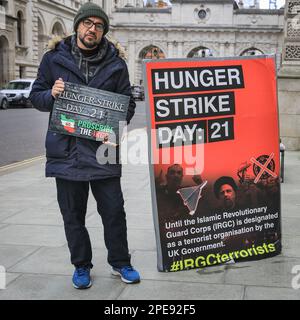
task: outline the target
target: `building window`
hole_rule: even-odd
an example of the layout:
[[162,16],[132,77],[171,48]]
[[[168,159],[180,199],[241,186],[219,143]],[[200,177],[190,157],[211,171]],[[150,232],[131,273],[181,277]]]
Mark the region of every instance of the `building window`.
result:
[[209,57],[213,56],[211,49],[204,47],[197,47],[190,51],[188,55],[188,58],[202,58]]
[[0,6],[4,7],[6,10],[6,8],[8,1],[6,0],[0,0]]
[[25,78],[25,67],[24,66],[20,66],[19,69],[19,77],[20,79]]
[[207,14],[206,10],[202,9],[200,11],[199,9],[198,16],[201,20],[202,20],[206,18]]
[[63,27],[59,22],[56,22],[53,27],[52,30],[52,35],[55,36],[59,36],[63,37],[65,35]]
[[141,51],[140,57],[143,59],[164,59],[165,57],[165,56],[162,50],[159,48],[155,46],[149,46],[145,48]]
[[17,14],[17,43],[20,45],[24,44],[23,43],[23,15],[21,11],[20,10]]
[[256,48],[252,47],[252,48],[247,49],[242,52],[241,55],[242,56],[248,56],[261,55],[265,54],[262,51]]

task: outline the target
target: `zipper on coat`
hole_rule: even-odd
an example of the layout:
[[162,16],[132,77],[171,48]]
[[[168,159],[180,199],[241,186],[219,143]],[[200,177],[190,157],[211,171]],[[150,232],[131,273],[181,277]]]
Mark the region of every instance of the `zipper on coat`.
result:
[[86,59],[86,76],[85,74],[86,78],[86,84],[90,83],[89,82],[89,73],[88,62]]

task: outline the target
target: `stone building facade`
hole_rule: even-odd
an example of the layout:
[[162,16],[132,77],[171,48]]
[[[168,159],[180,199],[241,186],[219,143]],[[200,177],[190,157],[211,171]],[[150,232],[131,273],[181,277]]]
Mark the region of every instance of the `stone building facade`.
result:
[[158,8],[141,7],[140,1],[116,0],[113,5],[106,7],[112,22],[111,34],[126,48],[131,81],[138,85],[141,81],[141,63],[148,51],[155,47],[157,52],[163,52],[162,56],[169,58],[174,58],[210,56],[235,56],[257,54],[277,54],[279,67],[282,50],[284,17],[284,10],[267,10],[239,8],[234,0],[189,0],[185,1],[177,0],[172,0],[172,7]]
[[38,65],[43,54],[46,44],[53,35],[61,35],[66,34],[72,30],[73,17],[80,6],[85,1],[81,0],[0,0],[0,87],[4,85],[9,81],[16,78],[22,78],[26,77],[33,78],[36,76]]
[[281,67],[278,73],[277,81],[278,83],[278,97],[280,117],[280,132],[287,149],[292,150],[300,150],[300,22],[300,0],[286,0],[285,13],[284,36],[282,62]]
[[[111,36],[119,41],[127,53],[130,76],[132,83],[140,84],[142,80],[141,69],[142,59],[146,57],[159,58],[177,58],[201,56],[228,56],[263,53],[268,54],[277,54],[279,64],[282,50],[283,34],[283,9],[278,10],[240,9],[234,0],[172,0],[172,6],[165,5],[154,7],[145,6],[144,0],[92,0],[104,8],[111,20]],[[84,0],[0,0],[0,65],[0,87],[13,78],[28,77],[35,77],[38,65],[50,38],[54,35],[64,35],[72,32],[73,17]]]
[[[288,33],[298,39],[299,30],[291,32],[288,24],[284,24],[284,9],[262,10],[255,5],[248,9],[240,0],[171,0],[172,6],[168,5],[168,1],[158,1],[159,5],[154,6],[155,1],[131,0],[91,0],[102,6],[109,16],[111,23],[110,36],[118,40],[125,49],[131,82],[135,84],[142,84],[142,59],[147,58],[179,58],[212,56],[219,57],[261,54],[275,54],[277,59],[277,65],[280,70],[284,45],[284,35]],[[0,0],[0,87],[12,79],[24,77],[35,77],[39,63],[50,38],[55,35],[63,36],[72,32],[73,19],[78,9],[86,0]],[[292,95],[296,95],[298,88],[293,77],[288,82],[279,78],[279,102],[281,134],[289,149],[300,149],[299,119],[293,115],[299,108]],[[300,8],[300,0],[286,0],[297,4],[296,8]],[[293,65],[297,62],[291,61],[289,65],[291,70],[296,70]],[[293,87],[297,88],[293,93],[287,93]],[[288,107],[289,100],[292,107]]]

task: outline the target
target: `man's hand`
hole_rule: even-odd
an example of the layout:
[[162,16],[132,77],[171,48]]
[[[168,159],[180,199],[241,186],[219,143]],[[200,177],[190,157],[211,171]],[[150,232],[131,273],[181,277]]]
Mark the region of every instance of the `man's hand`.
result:
[[64,90],[64,82],[62,78],[58,78],[60,79],[56,80],[54,85],[53,85],[51,93],[54,98],[56,99]]

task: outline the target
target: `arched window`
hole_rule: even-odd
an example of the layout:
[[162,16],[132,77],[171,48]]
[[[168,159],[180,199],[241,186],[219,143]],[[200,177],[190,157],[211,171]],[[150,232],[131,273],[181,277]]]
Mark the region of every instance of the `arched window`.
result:
[[55,36],[63,36],[65,35],[63,27],[60,22],[56,22],[53,27],[52,30],[52,35]]
[[20,45],[24,44],[23,43],[23,15],[21,11],[18,11],[17,16],[17,43]]
[[262,51],[256,48],[252,47],[253,48],[249,48],[243,51],[240,56],[247,56],[260,55],[265,54]]
[[202,46],[200,47],[195,48],[189,52],[188,57],[189,58],[202,58],[206,57],[213,56],[212,52],[209,48],[203,47]]
[[135,68],[135,78],[133,82],[133,83],[137,84],[141,84],[142,82],[142,60],[145,59],[164,59],[165,55],[163,51],[158,47],[154,45],[151,45],[146,47],[141,50],[138,56],[138,60],[136,61]]
[[140,56],[141,59],[164,59],[165,57],[164,53],[163,52],[159,47],[155,46],[148,46],[141,51]]
[[0,0],[0,6],[5,7],[3,8],[8,9],[6,8],[7,6],[8,0]]

